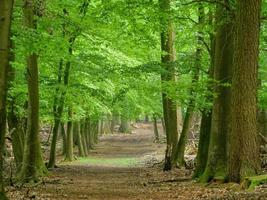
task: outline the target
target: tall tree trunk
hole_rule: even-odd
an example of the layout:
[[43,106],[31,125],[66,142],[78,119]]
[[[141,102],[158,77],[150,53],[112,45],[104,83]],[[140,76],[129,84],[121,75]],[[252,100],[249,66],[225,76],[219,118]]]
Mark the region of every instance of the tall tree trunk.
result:
[[[214,65],[214,78],[217,82],[214,91],[217,95],[214,101],[212,112],[212,118],[211,131],[210,142],[207,165],[201,179],[202,182],[207,182],[214,178],[219,179],[225,179],[227,166],[227,152],[226,145],[227,141],[226,139],[228,135],[229,131],[230,115],[230,102],[231,92],[230,87],[222,85],[231,82],[231,78],[233,62],[233,39],[234,33],[232,19],[232,14],[224,5],[219,4],[217,5],[216,16],[215,56]],[[229,2],[221,0],[224,4]]]
[[197,39],[197,47],[195,56],[195,66],[193,67],[192,74],[192,85],[189,92],[190,94],[190,98],[186,112],[185,116],[182,130],[179,141],[175,150],[175,154],[174,161],[175,164],[178,164],[178,166],[185,166],[185,158],[184,160],[185,149],[190,128],[194,112],[195,106],[195,100],[197,96],[196,89],[196,84],[199,80],[199,73],[201,68],[202,52],[203,52],[202,47],[203,37],[203,33],[201,30],[203,25],[204,19],[204,8],[202,4],[203,3],[199,3],[198,13],[199,15],[199,19],[198,23],[199,29]]
[[[56,160],[56,146],[58,134],[59,129],[63,112],[64,108],[65,101],[65,97],[67,92],[67,87],[69,83],[69,77],[71,65],[71,63],[69,60],[66,64],[65,69],[63,75],[63,83],[65,88],[62,90],[59,88],[56,89],[56,95],[54,104],[54,125],[52,133],[52,139],[49,159],[48,168],[52,168],[55,166]],[[63,64],[63,60],[61,60],[60,63],[59,67],[58,82],[59,86],[61,84],[62,74],[63,69],[62,68]],[[69,39],[69,55],[72,56],[73,49],[72,48],[73,45],[75,40],[75,37],[73,37]]]
[[71,107],[69,107],[68,110],[68,116],[69,120],[68,118],[67,129],[67,138],[66,153],[65,160],[70,161],[74,160],[73,159],[73,124],[72,120],[73,112]]
[[60,131],[62,138],[62,155],[65,155],[66,154],[67,142],[67,138],[65,129],[64,124],[62,121],[60,125],[61,129]]
[[260,14],[261,0],[237,0],[236,25],[236,32],[234,54],[234,62],[232,86],[232,98],[231,103],[232,109],[231,128],[231,132],[229,136],[229,158],[228,175],[229,181],[238,182],[245,176],[252,176],[260,172],[259,151],[259,147],[257,139],[257,104],[258,70],[259,46]]
[[82,144],[84,152],[84,156],[87,156],[88,154],[88,148],[86,140],[86,125],[85,120],[81,120],[81,136]]
[[[13,98],[10,96],[7,101],[8,106],[7,111],[7,116],[9,132],[11,134],[12,144],[12,148],[15,161],[16,165],[17,171],[20,171],[23,159],[24,143],[25,137],[25,133],[23,125],[23,117],[22,119],[16,114],[15,109],[15,97]],[[15,68],[11,65],[13,64],[9,63],[8,78],[8,90],[12,87],[12,83],[14,82],[16,74],[15,73]],[[10,53],[10,62],[14,62],[15,60],[15,54],[12,50]],[[11,49],[14,49],[14,43],[10,38],[10,45]]]
[[0,0],[0,56],[0,199],[4,199],[6,198],[4,192],[3,170],[4,152],[5,139],[6,129],[6,103],[7,87],[8,79],[7,77],[9,64],[10,46],[10,32],[12,16],[13,4],[13,0]]
[[[21,182],[38,181],[40,176],[43,176],[46,172],[46,168],[43,161],[39,136],[39,97],[38,64],[37,57],[38,57],[36,53],[32,53],[27,56],[27,63],[28,95],[29,100],[28,105],[28,118],[26,138],[24,152],[23,161],[19,179]],[[36,25],[34,17],[34,12],[35,2],[32,0],[25,0],[23,9],[24,15],[25,26],[30,29],[36,29]]]
[[[197,154],[196,161],[196,166],[195,171],[193,177],[197,178],[201,177],[205,170],[208,158],[208,153],[210,141],[211,124],[212,118],[212,109],[205,109],[202,113],[199,141]],[[209,32],[210,46],[209,54],[210,58],[210,65],[208,74],[208,78],[210,79],[207,84],[207,91],[213,91],[213,82],[210,80],[213,80],[214,75],[215,51],[215,42],[214,31],[212,30]],[[213,10],[214,9],[210,8],[209,13],[209,25],[214,27]],[[205,97],[207,101],[207,102],[211,102],[214,100],[209,95]]]
[[[161,44],[162,56],[161,60],[163,67],[165,70],[161,75],[162,82],[169,82],[167,81],[175,82],[175,66],[174,62],[176,61],[175,40],[174,24],[173,23],[170,14],[171,5],[171,0],[160,0],[160,6],[162,17],[161,24],[162,28],[161,33]],[[175,102],[171,99],[170,99],[165,91],[162,91],[163,108],[167,142],[167,147],[165,155],[165,159],[164,170],[172,170],[172,159],[174,155],[174,150],[178,141],[178,137],[177,112],[177,106]]]

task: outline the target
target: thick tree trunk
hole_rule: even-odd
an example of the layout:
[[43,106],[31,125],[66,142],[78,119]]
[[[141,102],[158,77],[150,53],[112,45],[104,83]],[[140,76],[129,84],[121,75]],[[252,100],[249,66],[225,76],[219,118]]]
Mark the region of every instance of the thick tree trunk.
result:
[[232,109],[231,128],[231,132],[229,136],[229,158],[228,175],[229,181],[239,182],[243,178],[246,176],[252,176],[260,172],[259,151],[257,128],[257,106],[258,68],[259,46],[260,14],[261,0],[237,0],[236,25],[236,33],[234,53],[234,62],[232,86],[232,98],[231,103]]
[[[174,62],[176,61],[175,40],[174,24],[173,23],[170,16],[169,16],[171,0],[161,0],[160,5],[162,17],[161,23],[162,27],[161,34],[161,44],[162,56],[161,60],[163,67],[166,71],[161,74],[162,83],[170,81],[175,82],[175,66]],[[165,127],[166,131],[167,147],[165,155],[165,159],[164,170],[171,170],[172,166],[172,160],[174,156],[174,150],[177,144],[178,140],[177,110],[177,106],[175,102],[171,99],[170,99],[165,91],[162,91],[163,108],[164,116]]]
[[0,55],[0,199],[4,199],[6,198],[4,192],[3,169],[3,165],[4,157],[3,155],[5,142],[6,124],[6,103],[7,87],[8,79],[7,77],[9,64],[10,46],[10,31],[12,15],[13,5],[13,0],[0,0]]
[[[44,175],[47,171],[43,161],[39,136],[39,95],[38,66],[37,57],[38,57],[36,53],[33,53],[27,56],[27,63],[28,95],[29,100],[28,105],[28,118],[26,138],[24,152],[22,167],[21,169],[19,178],[21,182],[39,181],[39,177]],[[25,0],[23,10],[24,14],[25,26],[30,29],[36,29],[36,25],[34,21],[34,7],[35,5],[33,0]]]
[[210,138],[211,125],[212,115],[212,111],[207,111],[207,112],[202,114],[201,126],[200,131],[200,135],[198,147],[198,151],[196,159],[196,168],[194,174],[194,178],[198,178],[203,174],[206,167],[207,162],[208,158],[208,154]]
[[[230,88],[221,84],[231,83],[231,78],[233,62],[233,37],[234,35],[233,24],[231,20],[231,14],[226,7],[218,4],[216,14],[216,28],[215,49],[214,72],[214,79],[218,82],[214,90],[217,95],[214,101],[212,112],[212,121],[211,128],[210,143],[207,164],[204,172],[201,178],[201,181],[205,182],[209,181],[215,177],[218,179],[225,179],[227,166],[227,152],[226,145],[227,141],[226,139],[229,133],[230,113],[230,102],[231,92]],[[222,0],[222,3],[227,3],[226,1]]]

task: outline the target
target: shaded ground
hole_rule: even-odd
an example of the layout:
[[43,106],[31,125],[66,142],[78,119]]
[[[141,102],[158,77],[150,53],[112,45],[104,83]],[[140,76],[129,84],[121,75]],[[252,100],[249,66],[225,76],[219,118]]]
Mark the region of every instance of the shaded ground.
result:
[[75,200],[83,199],[98,200],[136,200],[177,199],[181,200],[214,199],[267,199],[267,190],[263,188],[254,193],[239,192],[239,185],[228,184],[220,185],[213,184],[208,186],[199,185],[190,180],[190,171],[182,170],[176,170],[166,173],[162,172],[161,166],[156,163],[161,161],[163,157],[165,146],[164,144],[157,144],[153,143],[153,132],[151,126],[143,126],[130,135],[120,135],[106,136],[101,139],[101,143],[91,152],[89,157],[80,159],[72,163],[61,163],[59,168],[51,172],[48,178],[45,178],[42,184],[34,188],[23,188],[17,189],[13,188],[9,188],[9,193],[10,199],[43,199],[47,200],[51,199],[60,200],[58,199]]

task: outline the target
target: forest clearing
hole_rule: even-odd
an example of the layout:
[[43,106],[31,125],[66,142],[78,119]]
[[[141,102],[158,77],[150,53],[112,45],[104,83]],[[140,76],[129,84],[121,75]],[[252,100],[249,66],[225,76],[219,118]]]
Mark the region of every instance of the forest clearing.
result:
[[0,0],[0,200],[35,199],[201,199],[267,199],[267,30],[267,0]]

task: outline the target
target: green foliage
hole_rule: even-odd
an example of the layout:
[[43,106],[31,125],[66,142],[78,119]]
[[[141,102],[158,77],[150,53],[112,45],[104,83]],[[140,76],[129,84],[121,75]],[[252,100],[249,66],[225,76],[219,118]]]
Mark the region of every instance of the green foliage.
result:
[[[41,120],[52,124],[53,118],[53,109],[55,97],[61,91],[66,91],[66,96],[63,120],[68,120],[67,111],[69,106],[73,107],[74,113],[73,119],[77,120],[85,117],[98,118],[114,113],[119,114],[130,119],[134,119],[141,115],[162,115],[161,91],[164,91],[180,105],[186,106],[190,100],[189,88],[195,87],[197,109],[204,110],[212,105],[208,100],[214,96],[213,92],[207,90],[207,86],[211,81],[208,77],[208,70],[210,65],[209,50],[209,35],[212,31],[208,18],[209,9],[213,9],[214,5],[205,4],[206,23],[201,27],[205,33],[202,47],[205,51],[202,60],[202,65],[200,81],[192,85],[191,74],[195,61],[194,57],[197,44],[197,4],[188,5],[183,1],[175,1],[172,5],[170,12],[176,23],[176,36],[177,62],[174,63],[178,81],[161,84],[160,74],[165,73],[161,65],[160,32],[162,28],[161,23],[167,13],[160,13],[158,0],[123,1],[119,0],[68,0],[64,1],[58,0],[48,0],[42,7],[42,16],[36,18],[38,26],[36,30],[28,30],[24,28],[22,23],[21,2],[16,2],[14,17],[13,36],[15,60],[12,65],[16,70],[16,75],[11,87],[8,99],[15,104],[15,110],[19,116],[25,116],[27,101],[27,87],[25,73],[25,58],[26,52],[37,52],[39,60],[40,98]],[[58,83],[59,64],[63,60],[63,67],[70,61],[71,65],[68,87]]]

